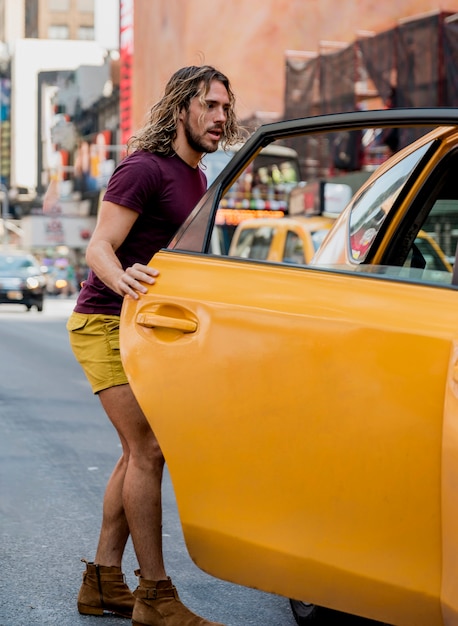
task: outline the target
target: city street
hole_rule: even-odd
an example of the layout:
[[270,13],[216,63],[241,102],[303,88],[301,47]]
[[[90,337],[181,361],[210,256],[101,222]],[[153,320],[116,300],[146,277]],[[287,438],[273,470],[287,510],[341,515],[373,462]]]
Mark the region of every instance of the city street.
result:
[[[76,611],[76,597],[84,567],[79,558],[93,559],[97,539],[104,486],[120,452],[116,436],[71,353],[65,328],[66,318],[73,305],[72,300],[58,298],[47,298],[44,313],[29,312],[22,306],[0,306],[0,385],[1,533],[0,626],[48,626],[56,623],[61,626],[127,624],[126,620],[113,617],[82,617]],[[164,484],[164,547],[167,566],[183,600],[194,610],[208,618],[220,621],[229,626],[293,626],[295,622],[286,599],[243,588],[217,580],[200,571],[191,561],[184,545],[170,481],[166,472]],[[137,580],[132,572],[137,566],[129,543],[124,565],[127,581],[133,589]]]

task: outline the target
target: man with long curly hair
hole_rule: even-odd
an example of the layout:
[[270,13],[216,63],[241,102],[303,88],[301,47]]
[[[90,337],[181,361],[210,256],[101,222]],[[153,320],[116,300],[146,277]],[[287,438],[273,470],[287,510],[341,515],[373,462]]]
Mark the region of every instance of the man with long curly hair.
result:
[[[147,265],[156,251],[166,246],[206,190],[206,176],[199,166],[203,154],[215,151],[220,143],[230,145],[241,139],[235,113],[235,99],[227,76],[210,66],[190,66],[178,70],[170,79],[161,100],[151,108],[146,125],[128,141],[128,154],[111,176],[99,213],[97,225],[87,248],[86,259],[91,271],[80,292],[75,308],[67,323],[72,349],[120,438],[123,452],[109,480],[104,496],[102,524],[94,561],[87,562],[78,599],[78,609],[81,614],[101,615],[106,611],[131,618],[136,626],[207,626],[215,624],[197,616],[180,602],[177,592],[165,570],[162,549],[162,526],[161,488],[164,459],[156,438],[134,396],[122,367],[119,349],[119,323],[123,298],[127,296],[136,299],[154,283],[158,272]],[[139,584],[133,595],[125,583],[121,563],[129,533],[139,564]]]

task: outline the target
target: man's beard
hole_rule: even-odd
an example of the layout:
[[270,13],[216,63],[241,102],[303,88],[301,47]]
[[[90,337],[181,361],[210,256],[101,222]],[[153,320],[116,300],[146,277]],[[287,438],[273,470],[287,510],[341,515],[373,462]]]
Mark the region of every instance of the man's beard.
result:
[[187,141],[191,148],[195,151],[201,153],[212,153],[218,149],[218,142],[204,141],[203,136],[198,134],[194,132],[189,123],[189,117],[187,117],[184,126],[185,133]]

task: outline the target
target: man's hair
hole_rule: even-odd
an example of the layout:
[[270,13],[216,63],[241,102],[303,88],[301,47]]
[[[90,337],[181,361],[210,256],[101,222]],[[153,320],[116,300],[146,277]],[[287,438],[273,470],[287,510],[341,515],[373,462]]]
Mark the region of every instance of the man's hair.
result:
[[212,81],[217,80],[225,86],[229,97],[229,107],[221,141],[223,147],[240,141],[240,131],[235,112],[235,97],[230,85],[229,79],[222,73],[213,67],[205,65],[184,67],[173,74],[166,86],[163,97],[150,110],[145,125],[128,140],[128,151],[144,150],[167,156],[174,154],[173,143],[176,137],[179,113],[183,109],[188,112],[191,100],[197,96],[204,103]]

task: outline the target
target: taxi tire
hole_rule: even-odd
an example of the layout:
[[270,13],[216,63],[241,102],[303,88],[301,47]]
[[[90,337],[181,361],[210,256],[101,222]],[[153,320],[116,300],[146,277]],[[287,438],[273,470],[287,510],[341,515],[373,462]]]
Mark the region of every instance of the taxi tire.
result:
[[306,626],[309,624],[318,624],[318,607],[316,605],[301,601],[290,599],[290,605],[295,619],[298,626]]
[[318,626],[391,626],[389,624],[357,616],[351,614],[330,609],[304,602],[290,599],[291,608],[295,619],[298,626],[307,626],[309,625]]

